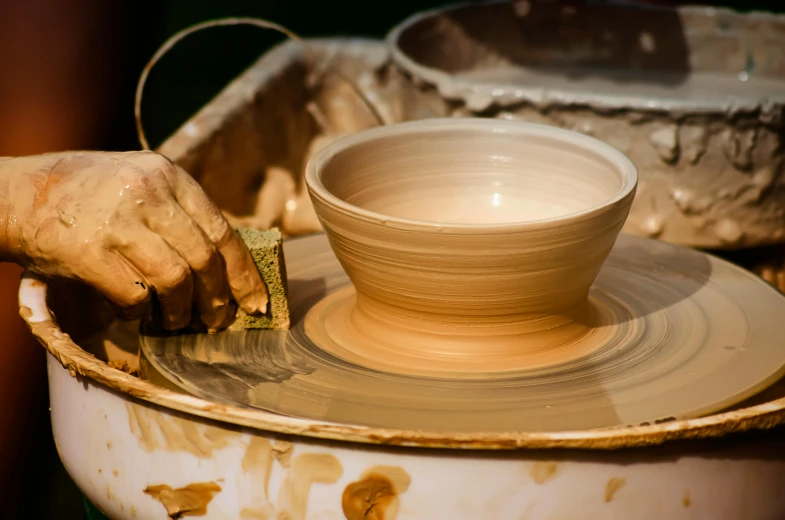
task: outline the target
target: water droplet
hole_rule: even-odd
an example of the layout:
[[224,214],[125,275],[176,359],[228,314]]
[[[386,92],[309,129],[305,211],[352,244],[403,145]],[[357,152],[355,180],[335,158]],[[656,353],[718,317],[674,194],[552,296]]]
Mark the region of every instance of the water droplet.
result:
[[59,217],[62,223],[66,225],[67,227],[71,228],[75,225],[76,221],[76,219],[74,216],[67,214],[63,212],[59,212]]

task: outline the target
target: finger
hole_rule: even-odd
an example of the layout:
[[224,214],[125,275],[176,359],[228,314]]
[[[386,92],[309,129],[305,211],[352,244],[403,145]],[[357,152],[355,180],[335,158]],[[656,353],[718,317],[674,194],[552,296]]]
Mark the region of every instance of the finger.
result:
[[249,314],[262,314],[266,313],[269,300],[268,292],[255,263],[246,247],[235,231],[227,226],[225,234],[222,238],[216,241],[216,245],[225,261],[227,272],[227,277],[231,291],[239,306]]
[[[103,251],[88,261],[83,257],[79,263],[71,264],[77,267],[74,271],[74,275],[103,294],[105,298],[118,307],[126,318],[134,318],[139,316],[148,305],[150,298],[149,281],[123,257],[112,251]],[[85,266],[81,269],[77,266]]]
[[191,312],[193,289],[193,281],[190,268],[183,258],[179,256],[163,238],[146,227],[140,226],[123,231],[125,235],[134,237],[134,241],[125,241],[114,246],[117,252],[130,262],[146,279],[157,295],[162,309],[163,326],[170,330],[180,329],[189,324]]
[[267,290],[250,253],[239,237],[230,226],[220,211],[191,176],[174,163],[174,173],[168,176],[169,181],[178,202],[183,209],[204,231],[209,240],[213,243],[224,260],[228,282],[232,294],[241,308],[250,314],[265,313],[269,299]]
[[194,294],[200,318],[210,331],[214,331],[222,327],[233,313],[229,303],[230,296],[223,263],[215,247],[194,220],[172,199],[170,203],[162,207],[162,211],[153,213],[148,220],[148,226],[168,243],[170,247],[182,257],[193,272]]

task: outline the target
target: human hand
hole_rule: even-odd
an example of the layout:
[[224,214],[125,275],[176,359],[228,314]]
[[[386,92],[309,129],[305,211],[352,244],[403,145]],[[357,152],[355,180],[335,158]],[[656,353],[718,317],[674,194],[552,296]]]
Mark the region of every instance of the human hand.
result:
[[174,330],[189,324],[194,303],[203,323],[212,331],[224,327],[234,316],[233,300],[249,314],[264,313],[268,302],[267,290],[247,249],[217,208],[194,180],[184,170],[161,155],[151,152],[67,152],[0,160],[0,255],[38,273],[78,279],[96,288],[129,316],[138,316],[155,292],[162,306],[164,327]]

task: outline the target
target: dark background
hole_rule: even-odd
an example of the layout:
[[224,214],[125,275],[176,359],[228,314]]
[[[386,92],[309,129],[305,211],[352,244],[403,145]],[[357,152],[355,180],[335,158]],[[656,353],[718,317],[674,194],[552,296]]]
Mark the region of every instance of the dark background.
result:
[[[442,1],[380,1],[374,2],[267,0],[184,0],[158,1],[74,0],[0,0],[0,156],[15,156],[70,149],[139,150],[132,113],[135,84],[144,65],[166,38],[181,28],[209,19],[227,16],[257,16],[283,25],[301,36],[329,36],[344,35],[382,38],[393,25],[419,10],[446,4]],[[0,263],[0,519],[82,519],[81,497],[59,462],[51,437],[43,350],[32,341],[17,315],[16,292],[20,270],[16,266]],[[265,50],[283,38],[275,33],[251,27],[210,28],[185,40],[157,65],[149,79],[143,106],[145,128],[152,148],[161,142]],[[739,8],[783,10],[782,1],[716,1],[712,4]],[[662,4],[676,4],[681,2],[653,1]]]

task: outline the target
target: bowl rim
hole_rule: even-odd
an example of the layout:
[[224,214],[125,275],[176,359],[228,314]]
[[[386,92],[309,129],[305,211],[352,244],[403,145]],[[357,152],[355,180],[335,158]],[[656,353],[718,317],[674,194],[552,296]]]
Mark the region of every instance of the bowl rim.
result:
[[[575,131],[552,126],[521,121],[489,118],[453,118],[447,117],[409,121],[371,128],[340,138],[315,153],[306,165],[305,182],[311,195],[332,208],[358,219],[392,228],[429,232],[448,232],[462,234],[507,233],[541,229],[564,225],[589,218],[607,211],[626,199],[634,197],[638,181],[637,168],[625,154],[603,141]],[[608,162],[621,175],[621,186],[613,196],[586,209],[543,219],[497,223],[457,223],[419,220],[391,216],[368,210],[347,202],[330,192],[322,183],[322,174],[331,161],[338,155],[358,145],[382,139],[410,134],[417,135],[457,130],[462,131],[474,131],[486,134],[513,134],[554,140],[587,151]]]

